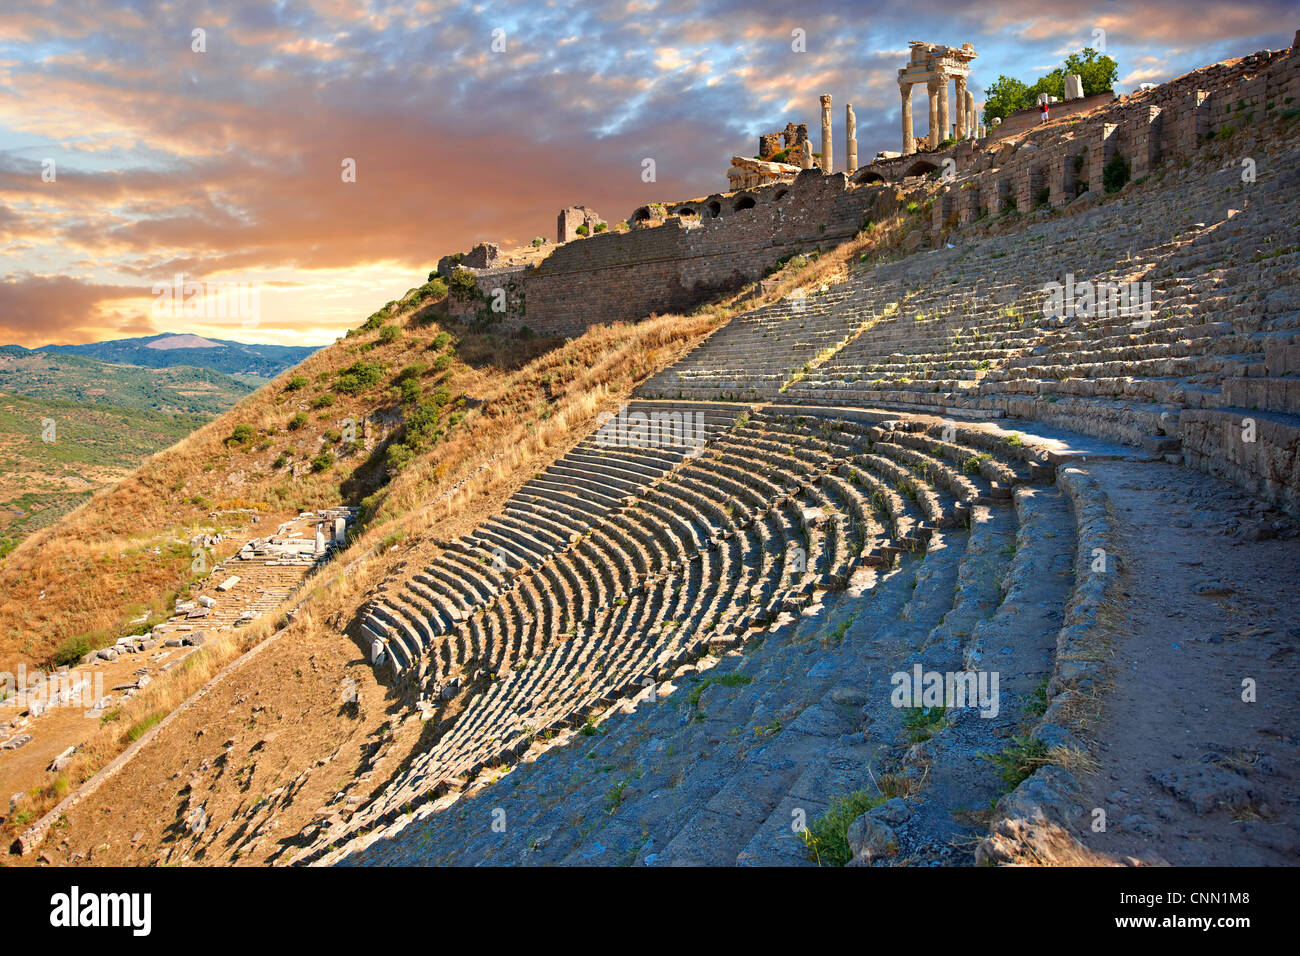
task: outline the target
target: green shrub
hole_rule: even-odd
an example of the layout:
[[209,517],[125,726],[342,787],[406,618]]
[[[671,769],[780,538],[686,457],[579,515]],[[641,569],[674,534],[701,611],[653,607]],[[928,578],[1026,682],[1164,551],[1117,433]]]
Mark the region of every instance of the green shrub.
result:
[[334,384],[334,391],[346,394],[357,394],[368,390],[380,383],[382,376],[382,366],[359,360],[340,373]]
[[824,814],[806,827],[802,834],[807,848],[809,859],[823,866],[844,866],[852,861],[852,851],[848,843],[847,830],[854,820],[883,803],[885,796],[863,789],[833,801]]
[[51,663],[56,667],[74,665],[93,649],[88,637],[84,635],[69,636],[56,648],[51,657]]
[[600,233],[606,231],[607,227],[607,223],[603,222],[597,222],[594,227],[594,233]]
[[364,528],[375,516],[386,497],[385,492],[381,489],[361,500],[357,522],[358,528]]
[[1130,179],[1131,169],[1129,162],[1117,152],[1114,157],[1106,163],[1103,169],[1103,185],[1107,193],[1114,193],[1123,187]]
[[446,347],[452,341],[452,336],[447,331],[440,331],[434,337],[430,346],[432,350],[440,350]]
[[939,705],[928,707],[909,707],[904,715],[904,733],[909,743],[920,743],[931,738],[946,723],[946,707]]
[[251,425],[242,423],[235,426],[231,434],[226,440],[227,444],[243,445],[251,441],[256,435],[256,431]]
[[393,324],[384,324],[379,330],[379,338],[381,342],[388,343],[392,342],[398,339],[402,334],[400,328]]
[[300,375],[296,375],[289,379],[285,386],[284,391],[289,392],[300,390],[309,384],[309,380],[306,376]]
[[334,465],[335,458],[332,452],[324,451],[311,459],[311,470],[316,473],[325,471]]
[[1007,748],[999,753],[981,753],[980,756],[996,768],[1008,791],[1013,790],[1039,768],[1047,763],[1047,747],[1043,742],[1034,738],[1022,737],[1014,737]]
[[437,357],[433,363],[432,367],[435,372],[442,372],[449,368],[452,363],[452,356],[444,354]]
[[405,444],[395,444],[389,447],[386,458],[389,469],[395,473],[403,471],[415,457],[416,452]]
[[336,399],[335,395],[329,392],[320,394],[312,403],[313,408],[320,409],[327,408],[333,405]]
[[401,400],[403,404],[408,405],[417,403],[421,398],[423,394],[423,390],[419,381],[414,378],[400,379],[399,389]]
[[304,412],[297,412],[290,420],[287,426],[289,430],[294,431],[301,429],[308,423],[308,415]]
[[404,381],[410,379],[418,378],[426,373],[430,367],[428,363],[421,362],[417,362],[406,366],[400,371],[397,377],[398,382]]
[[467,269],[458,269],[453,274],[448,282],[449,294],[452,298],[462,301],[471,301],[481,298],[482,294],[478,286],[475,275]]

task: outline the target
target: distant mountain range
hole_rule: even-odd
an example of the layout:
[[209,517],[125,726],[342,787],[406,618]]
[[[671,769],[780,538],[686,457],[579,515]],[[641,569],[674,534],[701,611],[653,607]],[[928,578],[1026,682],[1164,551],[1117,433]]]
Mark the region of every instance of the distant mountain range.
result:
[[154,336],[139,337],[77,345],[49,345],[34,349],[25,349],[20,346],[3,346],[5,350],[19,349],[25,352],[39,352],[81,355],[111,363],[133,365],[156,369],[186,366],[210,369],[232,375],[256,376],[261,379],[268,379],[297,364],[316,351],[318,347],[251,344],[207,338],[189,333],[165,333]]
[[150,411],[170,415],[209,417],[223,412],[265,382],[265,378],[251,375],[232,375],[209,368],[182,366],[159,368],[104,361],[90,356],[0,346],[0,392],[40,400]]
[[0,345],[0,558],[18,544],[24,536],[52,523],[92,495],[95,490],[120,479],[151,454],[178,441],[215,416],[223,413],[276,375],[315,352],[316,348],[253,345],[209,339],[191,334],[168,334],[81,345],[32,348]]

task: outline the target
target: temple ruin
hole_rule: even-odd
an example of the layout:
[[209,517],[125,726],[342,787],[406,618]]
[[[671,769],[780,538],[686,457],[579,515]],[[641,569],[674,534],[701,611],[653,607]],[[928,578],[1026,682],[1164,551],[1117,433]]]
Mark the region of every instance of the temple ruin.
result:
[[[974,97],[967,89],[967,79],[970,73],[970,62],[978,55],[970,43],[963,44],[961,48],[912,41],[910,62],[899,70],[898,80],[902,102],[901,118],[904,156],[915,153],[917,149],[913,125],[912,102],[912,86],[925,82],[928,95],[929,133],[927,143],[929,149],[937,149],[946,138],[960,140],[973,136],[976,127]],[[950,116],[949,81],[955,84],[955,122]]]

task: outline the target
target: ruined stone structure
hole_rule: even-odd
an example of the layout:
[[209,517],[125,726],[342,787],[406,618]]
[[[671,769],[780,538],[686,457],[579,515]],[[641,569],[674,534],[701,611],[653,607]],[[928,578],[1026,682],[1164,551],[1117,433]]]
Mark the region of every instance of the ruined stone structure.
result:
[[[1296,220],[1298,127],[1277,108],[1300,98],[1300,43],[1296,50],[1221,64],[1111,106],[1063,131],[1049,123],[986,151],[965,140],[948,155],[963,159],[955,180],[918,185],[934,202],[913,233],[929,232],[930,254],[868,264],[841,282],[743,313],[635,390],[620,420],[697,422],[696,444],[611,440],[598,428],[470,534],[431,552],[423,574],[387,583],[364,613],[363,641],[378,666],[431,701],[463,701],[442,732],[379,791],[357,788],[366,807],[317,831],[297,862],[432,863],[814,864],[790,835],[791,812],[871,785],[870,766],[909,766],[916,753],[882,675],[922,660],[938,672],[995,662],[1012,700],[1046,695],[1027,732],[1048,757],[1009,798],[998,774],[970,756],[1026,730],[1023,706],[936,728],[909,798],[858,820],[847,839],[857,862],[953,862],[948,849],[966,841],[971,862],[1011,862],[1028,821],[1094,806],[1061,750],[1083,751],[1088,724],[1079,703],[1095,699],[1137,610],[1166,630],[1164,596],[1187,581],[1178,569],[1151,602],[1129,601],[1133,578],[1172,562],[1165,541],[1144,547],[1135,522],[1163,521],[1169,507],[1198,511],[1226,492],[1192,469],[1222,476],[1292,514],[1300,514],[1300,316],[1293,248],[1245,262],[1241,250],[1264,250]],[[1049,316],[1043,282],[1070,268],[1106,280],[1151,276],[1166,295],[1145,325],[1123,315]],[[803,172],[785,194],[730,213],[737,231],[759,223],[779,240],[784,200],[835,210],[852,198],[895,193],[893,185],[853,187],[848,176]],[[722,239],[725,216],[686,227],[673,216],[662,226],[604,242],[619,265],[643,242],[663,243],[639,272]],[[1269,131],[1251,143],[1262,177],[1244,190],[1232,151],[1206,140],[1243,121]],[[1177,159],[1110,202],[1098,202],[1100,164],[1121,155],[1139,176]],[[654,768],[613,802],[603,766]],[[1047,191],[1040,212],[977,227],[965,213],[1007,212]],[[527,823],[502,836],[486,833],[476,809],[486,804]],[[1199,559],[1218,529],[1188,522],[1179,555]],[[1294,845],[1258,840],[1258,859],[1293,858]],[[955,810],[992,805],[993,824],[969,826]],[[601,276],[623,297],[641,293],[617,267]],[[567,277],[572,300],[596,293],[586,271]],[[488,573],[494,547],[507,552],[509,573]],[[731,689],[697,669],[741,675]],[[570,822],[582,813],[596,822],[579,834]],[[673,706],[692,685],[697,708]],[[602,243],[581,243],[562,251],[589,254]],[[1049,215],[1053,204],[1076,207],[1072,217]]]
[[[594,210],[582,205],[574,205],[561,210],[557,218],[557,232],[556,241],[561,244],[577,239],[594,235],[596,226],[604,222]],[[584,231],[578,232],[581,227],[585,227]]]
[[448,255],[439,259],[437,267],[438,275],[448,279],[459,266],[478,270],[496,267],[501,258],[499,246],[495,243],[485,242],[475,246],[467,252]]
[[[1006,116],[989,131],[985,145],[1022,133],[1042,122],[1039,106],[1031,106],[1011,113]],[[1051,108],[1051,119],[1055,121],[1087,113],[1096,108],[1107,105],[1116,99],[1116,95],[1110,90],[1092,96],[1069,100],[1053,104]]]
[[[934,149],[949,136],[961,140],[975,125],[973,96],[969,95],[966,86],[970,63],[977,55],[969,42],[958,48],[911,41],[911,59],[906,67],[900,69],[898,79],[902,100],[902,137],[904,155],[916,152],[912,112],[912,86],[925,82],[929,101],[929,125],[928,148]],[[955,121],[950,128],[949,81],[955,84]]]
[[759,279],[768,266],[793,253],[829,247],[855,234],[862,226],[864,212],[875,196],[852,186],[842,173],[830,176],[808,169],[788,183],[770,185],[733,194],[715,194],[700,202],[667,204],[668,217],[661,225],[563,246],[521,277],[528,307],[519,319],[534,331],[565,335],[579,333],[594,321],[634,321],[650,314],[688,310],[711,296]]
[[[765,161],[788,162],[801,152],[803,143],[808,140],[807,125],[789,123],[783,131],[760,135],[758,158]],[[786,160],[775,159],[781,152],[786,154]]]
[[[1014,209],[1022,212],[1068,205],[1084,194],[1101,197],[1106,163],[1119,154],[1130,163],[1133,180],[1146,175],[1163,158],[1195,154],[1199,139],[1233,120],[1261,116],[1266,108],[1260,80],[1242,80],[1253,60],[1218,65],[1112,103],[1108,95],[1066,102],[1085,110],[1065,121],[1033,125],[1024,143],[1007,122],[986,142],[966,138],[941,151],[879,159],[851,173],[828,175],[813,167],[804,127],[787,126],[788,142],[800,144],[805,168],[744,159],[741,167],[765,183],[690,201],[642,207],[628,218],[650,227],[603,234],[592,241],[561,246],[534,264],[475,270],[481,298],[467,305],[464,315],[483,315],[483,304],[499,289],[505,290],[504,322],[545,334],[576,335],[594,321],[634,321],[651,314],[687,310],[710,296],[755,280],[774,262],[793,253],[829,247],[857,233],[880,189],[939,174],[949,158],[956,178],[943,186],[928,207],[931,228],[941,232]],[[974,51],[916,45],[916,64],[942,81],[954,53],[963,65],[973,59]],[[974,112],[965,108],[960,122],[967,131]],[[1269,92],[1276,104],[1295,92]],[[931,98],[941,114],[942,96]]]
[[[1231,852],[1252,863],[1295,864],[1296,746],[1281,708],[1241,718],[1233,682],[1263,662],[1272,687],[1296,686],[1289,584],[1300,530],[1279,512],[1300,516],[1300,282],[1293,236],[1300,200],[1300,37],[1295,48],[1218,64],[1065,123],[1046,123],[988,147],[965,138],[941,154],[898,156],[884,171],[903,180],[942,157],[956,173],[907,186],[808,169],[789,182],[635,210],[642,227],[565,245],[516,277],[527,289],[527,321],[562,329],[642,314],[742,278],[774,255],[838,240],[915,198],[881,257],[850,258],[846,275],[737,314],[638,386],[488,513],[447,541],[438,525],[419,530],[384,562],[350,632],[385,683],[383,733],[405,741],[380,759],[356,745],[312,791],[307,776],[249,774],[233,813],[189,783],[179,796],[222,816],[184,848],[205,863],[224,847],[296,864],[824,865],[813,836],[793,835],[791,818],[828,819],[850,794],[882,790],[882,770],[908,783],[846,828],[847,851],[856,865],[1059,862],[1038,835],[1050,833],[1070,863],[1196,862],[1173,854]],[[1158,295],[1148,314],[1053,314],[1049,284],[1069,270],[1098,283],[1149,281]],[[1001,677],[926,729],[924,747],[908,729],[921,689],[896,700],[891,672]],[[1148,808],[1161,825],[1126,817],[1110,836],[1089,829],[1092,808]],[[1149,674],[1120,676],[1162,654],[1173,664],[1153,720]],[[990,754],[1038,754],[1012,793]],[[1116,158],[1132,167],[1127,186],[1095,179]],[[260,726],[223,751],[244,754],[269,743]],[[1238,819],[1243,807],[1278,807],[1277,823]],[[98,806],[79,845],[100,843]],[[1152,844],[1170,860],[1126,858]],[[180,816],[147,808],[166,827]]]
[[776,183],[788,183],[800,172],[800,166],[785,163],[769,162],[741,157],[732,157],[732,164],[727,173],[730,188],[733,192]]

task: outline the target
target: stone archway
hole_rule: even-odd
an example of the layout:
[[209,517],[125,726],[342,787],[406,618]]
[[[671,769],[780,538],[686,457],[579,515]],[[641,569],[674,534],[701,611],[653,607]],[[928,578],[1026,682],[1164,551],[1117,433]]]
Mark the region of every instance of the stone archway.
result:
[[931,160],[925,159],[920,159],[910,165],[905,171],[904,176],[909,177],[922,176],[939,170],[939,165]]

